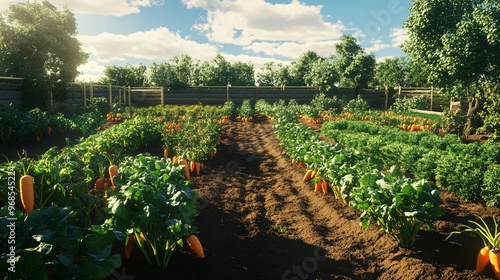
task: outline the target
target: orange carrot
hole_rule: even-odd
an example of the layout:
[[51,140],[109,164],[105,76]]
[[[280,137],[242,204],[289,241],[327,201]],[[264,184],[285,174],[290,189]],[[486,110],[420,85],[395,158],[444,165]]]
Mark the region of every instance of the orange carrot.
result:
[[307,170],[307,171],[303,178],[303,181],[306,181],[310,179],[312,174],[312,170]]
[[125,257],[126,259],[130,259],[132,252],[134,246],[135,240],[136,239],[134,234],[133,234],[129,236],[128,242],[126,242],[124,250]]
[[164,149],[163,154],[164,158],[168,158],[168,149]]
[[185,179],[189,181],[190,180],[190,176],[188,164],[186,160],[184,159],[183,159],[178,162],[180,166],[181,165],[184,165],[185,177]]
[[203,259],[205,257],[204,253],[203,248],[198,238],[194,235],[191,235],[187,237],[187,242],[188,244],[198,257]]
[[490,250],[489,253],[489,258],[490,262],[492,265],[494,273],[497,279],[500,279],[500,252],[495,252],[492,250]]
[[115,186],[113,181],[113,177],[117,175],[118,175],[118,166],[116,165],[111,165],[108,169],[111,181],[112,190],[113,189],[115,189]]
[[477,257],[476,270],[478,273],[482,273],[490,261],[489,253],[490,249],[488,247],[484,247],[480,249],[480,250]]
[[195,163],[196,162],[192,161],[190,163],[190,172],[194,172],[195,170]]
[[201,171],[201,164],[200,162],[196,162],[195,165],[196,176],[197,175],[199,175]]
[[320,192],[320,191],[322,187],[322,183],[323,182],[319,181],[315,184],[315,191],[316,193]]
[[20,179],[20,195],[22,203],[26,213],[26,215],[28,215],[33,211],[34,207],[34,191],[33,180],[32,176],[28,175],[23,175]]
[[94,189],[100,191],[104,190],[104,179],[101,177],[96,180],[94,185]]
[[328,189],[328,183],[325,181],[323,181],[322,184],[322,189],[325,195],[327,193]]

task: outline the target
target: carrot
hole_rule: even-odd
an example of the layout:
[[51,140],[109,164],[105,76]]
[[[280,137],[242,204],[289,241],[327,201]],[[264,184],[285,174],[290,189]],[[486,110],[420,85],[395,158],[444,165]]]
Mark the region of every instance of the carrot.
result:
[[199,175],[201,171],[201,164],[200,162],[196,162],[195,165],[196,176],[197,175]]
[[115,186],[113,181],[113,177],[117,175],[118,175],[118,166],[116,165],[111,165],[108,169],[111,181],[112,190],[113,189],[115,189]]
[[325,181],[323,181],[322,184],[322,189],[324,194],[326,194],[328,191],[328,183]]
[[104,179],[101,177],[96,180],[94,185],[94,189],[100,191],[104,190]]
[[496,278],[500,280],[500,252],[495,252],[492,250],[490,250],[489,253],[489,258],[490,262],[492,265]]
[[190,172],[194,172],[195,170],[195,163],[196,162],[192,161],[190,163]]
[[490,249],[488,247],[484,247],[480,249],[480,250],[477,257],[476,270],[478,273],[482,273],[490,261],[490,258],[489,253]]
[[311,178],[312,170],[307,170],[307,171],[303,178],[303,181],[306,181],[310,179]]
[[184,159],[183,159],[178,162],[179,165],[184,165],[185,177],[185,179],[189,181],[190,180],[190,176],[188,164],[186,160]]
[[313,170],[311,173],[311,175],[310,179],[314,179],[317,175],[316,171]]
[[191,235],[187,237],[187,242],[188,244],[198,257],[203,259],[205,257],[204,253],[203,248],[198,238],[194,235]]
[[164,158],[168,158],[168,149],[164,149],[163,154]]
[[128,242],[126,242],[124,250],[125,257],[126,259],[130,259],[132,252],[134,246],[135,240],[136,239],[134,234],[133,234],[129,236]]
[[33,211],[34,207],[34,187],[33,180],[32,176],[28,175],[23,175],[20,179],[20,195],[22,203],[26,213],[26,215],[28,215]]
[[316,193],[320,192],[320,191],[322,187],[322,182],[320,181],[318,181],[315,186],[315,191]]

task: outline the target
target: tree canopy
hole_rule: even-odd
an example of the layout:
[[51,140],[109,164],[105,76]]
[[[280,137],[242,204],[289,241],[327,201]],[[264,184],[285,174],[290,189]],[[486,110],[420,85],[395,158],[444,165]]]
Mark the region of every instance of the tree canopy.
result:
[[466,131],[471,131],[471,119],[479,108],[484,97],[491,96],[498,98],[500,70],[500,17],[498,0],[414,0],[410,11],[410,15],[405,24],[408,30],[409,37],[404,46],[404,50],[413,57],[427,69],[430,82],[438,86],[448,88],[459,88],[463,90],[451,91],[456,99],[469,102],[469,107],[467,113],[469,119]]
[[77,32],[76,23],[73,13],[66,8],[59,10],[47,1],[40,2],[27,2],[12,4],[0,17],[0,74],[6,76],[24,77],[25,90],[27,94],[26,103],[29,107],[44,106],[48,90],[52,90],[56,99],[65,99],[67,84],[75,80],[78,74],[77,67],[86,62],[88,55],[82,51],[81,44],[76,38]]

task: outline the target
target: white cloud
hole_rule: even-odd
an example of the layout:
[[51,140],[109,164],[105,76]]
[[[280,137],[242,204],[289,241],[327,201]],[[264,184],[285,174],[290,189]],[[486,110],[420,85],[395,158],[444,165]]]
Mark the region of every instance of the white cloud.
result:
[[70,9],[75,13],[82,14],[92,14],[112,16],[122,16],[130,14],[135,14],[140,12],[140,8],[145,7],[149,7],[163,5],[164,1],[162,0],[98,0],[100,1],[92,0],[81,0],[77,1],[71,0],[50,0],[51,3],[58,7],[66,6]]
[[246,46],[256,41],[287,41],[306,42],[338,39],[347,28],[340,22],[326,22],[321,14],[322,6],[306,5],[294,0],[287,4],[274,4],[259,0],[254,0],[250,3],[246,0],[224,0],[220,1],[214,0],[182,0],[187,8],[204,8],[207,12],[206,23],[196,24],[195,28],[204,33],[209,40],[218,43]]
[[85,81],[85,82],[98,81],[103,75],[105,67],[105,65],[101,64],[94,60],[89,60],[87,63],[78,67],[78,71],[83,74],[78,76],[77,80],[82,82]]
[[181,37],[178,33],[174,33],[165,27],[158,28],[146,31],[133,33],[125,35],[119,34],[104,33],[94,36],[83,35],[77,37],[84,44],[84,51],[92,53],[99,62],[125,61],[129,58],[151,60],[167,60],[175,56],[184,54],[188,51],[192,57],[204,58],[213,57],[217,53],[217,49],[214,45],[203,44],[187,39]]
[[330,40],[326,41],[314,41],[305,43],[293,42],[257,42],[252,44],[248,46],[243,47],[244,50],[251,51],[255,53],[261,53],[270,56],[279,56],[292,59],[297,59],[304,53],[308,51],[312,51],[316,52],[320,56],[326,57],[334,53],[334,45],[340,42],[339,40]]
[[403,28],[395,28],[391,29],[391,42],[393,47],[400,47],[408,37],[407,29]]
[[392,47],[392,45],[385,43],[382,40],[378,39],[369,40],[371,45],[369,47],[365,48],[365,50],[367,53],[371,53],[386,49]]

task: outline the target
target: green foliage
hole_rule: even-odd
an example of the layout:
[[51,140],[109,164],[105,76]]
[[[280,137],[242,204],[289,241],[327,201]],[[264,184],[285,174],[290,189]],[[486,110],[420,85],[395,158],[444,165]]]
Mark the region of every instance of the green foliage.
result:
[[305,83],[313,87],[318,87],[319,91],[323,93],[327,93],[334,89],[336,84],[340,81],[339,75],[333,62],[325,59],[320,58],[311,64],[310,72],[305,75],[304,78]]
[[249,99],[245,99],[239,108],[237,108],[237,113],[239,117],[244,118],[248,118],[254,115],[255,111],[253,108]]
[[406,98],[401,98],[397,99],[391,107],[390,110],[396,113],[401,114],[405,113],[411,110],[412,109],[425,110],[429,110],[430,102],[430,97],[426,96],[414,96],[416,97]]
[[360,180],[360,184],[352,189],[349,204],[356,210],[362,211],[361,218],[361,223],[363,228],[368,228],[370,221],[374,221],[386,232],[390,234],[403,246],[412,247],[415,241],[419,228],[425,224],[430,229],[437,220],[445,213],[440,207],[439,190],[433,189],[429,183],[424,181],[414,181],[404,177],[402,172],[396,168],[391,168],[388,173],[383,174],[376,171],[364,175]]
[[480,115],[483,121],[483,125],[480,129],[480,132],[487,133],[491,139],[496,140],[500,140],[500,99],[498,93],[491,93],[487,96],[485,106],[485,111],[481,112]]
[[374,77],[376,62],[375,57],[364,53],[364,49],[359,45],[354,37],[349,35],[343,35],[341,38],[341,42],[335,45],[337,57],[335,61],[338,73],[340,74],[340,86],[353,87],[355,88],[358,94],[359,90],[367,87]]
[[486,165],[483,160],[475,156],[467,154],[457,154],[450,153],[446,154],[438,160],[436,168],[436,184],[441,187],[446,189],[468,201],[476,202],[481,200],[481,192],[483,180],[483,175],[486,170]]
[[72,12],[66,8],[60,11],[48,1],[38,2],[29,2],[12,4],[0,18],[0,67],[0,75],[20,77],[24,78],[25,103],[29,108],[38,107],[44,108],[47,95],[47,89],[52,88],[54,99],[61,101],[66,97],[66,86],[75,79],[78,74],[78,66],[86,62],[88,55],[82,51],[81,44],[76,38],[77,32],[76,21]]
[[266,62],[256,75],[257,78],[256,83],[260,86],[284,86],[289,84],[291,79],[290,74],[290,70],[288,66],[284,66],[280,63],[270,62]]
[[369,104],[364,100],[362,98],[359,94],[356,98],[349,101],[347,103],[343,108],[342,111],[345,112],[353,113],[357,113],[370,110],[369,109]]
[[321,94],[316,94],[313,99],[310,103],[311,106],[316,108],[321,111],[329,111],[333,113],[340,113],[343,107],[344,103],[344,101],[340,99],[336,96],[334,96],[331,98],[327,97],[324,93],[319,93]]
[[145,85],[145,74],[147,67],[141,64],[136,66],[129,64],[124,65],[126,66],[106,66],[104,72],[105,77],[101,79],[100,84],[110,84],[112,85],[123,86],[140,87]]
[[177,244],[182,245],[182,238],[195,232],[194,217],[197,212],[196,201],[198,194],[189,188],[189,182],[184,180],[183,167],[172,163],[170,159],[154,157],[140,154],[135,157],[126,158],[120,165],[119,174],[113,178],[117,191],[108,199],[108,206],[112,215],[107,222],[110,226],[130,235],[134,234],[140,248],[149,263],[165,268],[168,264],[172,254]]
[[317,61],[323,59],[316,52],[312,51],[307,51],[301,55],[296,61],[292,63],[290,70],[291,81],[286,85],[295,86],[303,86],[307,85],[306,79],[310,74],[313,68],[313,66]]
[[496,164],[497,165],[492,165],[488,166],[486,171],[484,175],[483,183],[484,187],[481,192],[481,195],[486,202],[486,206],[500,206],[500,165]]
[[451,110],[447,108],[444,108],[443,112],[441,125],[443,129],[446,133],[449,133],[461,135],[464,133],[465,124],[467,120],[467,116],[460,110]]
[[[53,279],[104,279],[112,274],[121,264],[121,258],[119,254],[112,254],[113,243],[120,235],[100,226],[93,226],[88,228],[82,227],[78,224],[77,213],[70,208],[62,208],[51,206],[41,210],[37,208],[24,219],[19,218],[16,223],[16,253],[15,267],[16,272],[11,275],[16,279],[46,279],[47,273],[52,275]],[[6,207],[2,207],[0,222],[0,234],[9,236],[7,225],[11,222],[5,217],[11,216],[6,213]],[[7,261],[6,256],[9,249],[6,241],[0,247],[0,270],[7,272]]]
[[222,109],[224,117],[225,116],[232,116],[232,115],[234,111],[235,106],[233,101],[229,100],[225,102]]

